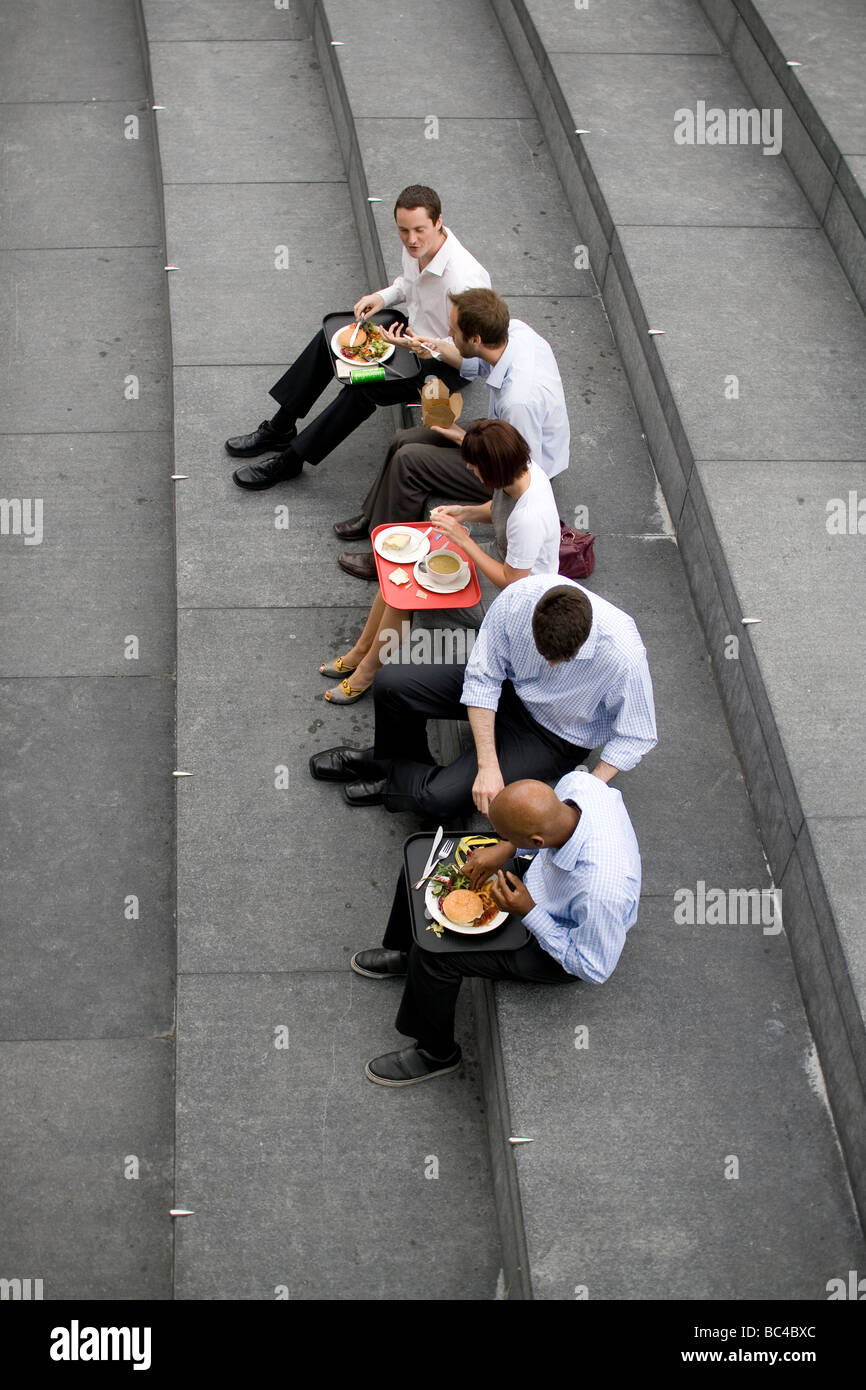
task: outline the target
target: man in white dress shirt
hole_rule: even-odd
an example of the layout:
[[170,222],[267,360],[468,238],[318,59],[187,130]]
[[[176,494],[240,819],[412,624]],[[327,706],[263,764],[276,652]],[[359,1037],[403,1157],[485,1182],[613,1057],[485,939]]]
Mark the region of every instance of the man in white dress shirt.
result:
[[[317,465],[381,405],[420,400],[420,387],[431,373],[441,376],[453,391],[462,381],[451,357],[448,363],[427,362],[413,377],[402,379],[388,373],[385,381],[345,386],[317,417],[298,432],[297,421],[305,418],[325,388],[334,380],[333,356],[321,329],[270,392],[281,408],[271,420],[264,420],[254,432],[226,440],[227,453],[246,460],[268,453],[268,458],[236,469],[234,483],[247,490],[262,490],[299,475],[305,461]],[[407,305],[407,315],[397,313],[384,335],[398,346],[406,334],[425,338],[447,335],[451,294],[473,286],[490,287],[490,275],[443,223],[440,199],[434,190],[422,185],[410,185],[399,194],[393,215],[403,244],[402,272],[389,287],[362,295],[352,309],[356,317],[368,317],[401,301]]]
[[[430,347],[465,379],[483,378],[489,390],[488,415],[511,424],[526,440],[532,457],[551,480],[568,467],[570,432],[564,393],[558,367],[550,345],[525,322],[510,317],[506,301],[492,290],[482,288],[451,295],[448,338],[426,340]],[[362,514],[333,527],[340,538],[357,538],[382,523],[418,520],[423,516],[426,497],[434,491],[454,501],[473,503],[486,500],[480,485],[467,475],[458,449],[465,431],[457,426],[447,429],[414,429],[397,433],[379,475],[364,503]],[[373,555],[341,554],[338,561],[343,569],[361,578],[375,578]]]

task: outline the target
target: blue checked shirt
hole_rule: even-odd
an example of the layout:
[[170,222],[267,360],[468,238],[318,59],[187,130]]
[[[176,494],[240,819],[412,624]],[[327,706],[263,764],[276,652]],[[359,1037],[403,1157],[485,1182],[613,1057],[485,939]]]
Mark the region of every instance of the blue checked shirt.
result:
[[593,616],[589,636],[575,657],[552,668],[539,653],[532,637],[532,618],[537,602],[550,587],[575,583],[560,575],[533,575],[509,585],[498,595],[485,617],[466,668],[461,698],[464,706],[497,710],[503,681],[510,680],[519,699],[538,723],[568,742],[590,749],[601,747],[603,760],[624,771],[632,769],[657,741],[652,683],[641,638],[632,619],[613,605],[577,584],[591,602]]
[[551,479],[569,467],[570,432],[564,392],[556,360],[550,345],[526,323],[517,319],[510,319],[507,345],[498,362],[492,365],[480,358],[463,359],[459,369],[465,379],[484,378],[489,389],[489,417],[500,419],[512,425],[524,438],[529,446],[531,456]]
[[620,792],[581,768],[562,777],[554,790],[561,801],[573,801],[582,812],[576,828],[568,842],[558,849],[546,848],[537,852],[523,880],[536,905],[522,920],[543,949],[570,974],[593,983],[602,983],[611,975],[620,957],[628,929],[636,921],[641,885],[641,863],[637,840]]

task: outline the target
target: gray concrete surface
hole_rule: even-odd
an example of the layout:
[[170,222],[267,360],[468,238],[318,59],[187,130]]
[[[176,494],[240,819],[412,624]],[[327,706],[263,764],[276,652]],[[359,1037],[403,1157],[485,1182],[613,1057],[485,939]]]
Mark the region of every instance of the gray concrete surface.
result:
[[[631,408],[622,411],[607,462],[583,413],[590,357],[603,349],[591,332],[580,359],[559,356],[579,448],[555,487],[564,512],[578,504],[588,480],[595,490],[589,525],[599,534],[597,567],[590,585],[636,616],[656,679],[661,745],[637,770],[620,780],[645,856],[643,912],[614,981],[595,991],[497,990],[498,1038],[513,1129],[537,1140],[505,1161],[515,1163],[534,1294],[542,1298],[573,1298],[580,1284],[601,1298],[817,1298],[845,1260],[861,1258],[862,1241],[786,939],[756,926],[680,928],[673,919],[674,893],[701,880],[769,890],[771,882],[665,508]],[[733,70],[719,58],[716,41],[695,10],[672,44],[659,7],[640,8],[648,40],[615,42],[610,7],[596,8],[594,41],[576,17],[542,5],[533,17],[547,25],[556,71],[562,49],[619,48],[617,106],[604,109],[596,144],[606,151],[619,123],[625,133],[622,93],[636,110],[635,69],[675,77],[685,59],[632,53],[698,52],[699,77],[724,70],[742,98]],[[360,117],[359,146],[380,166],[392,125],[410,136],[417,116],[412,92],[394,92],[390,119],[372,122],[360,74],[370,75],[370,44],[346,5],[323,0],[322,53],[331,35],[344,41],[333,57],[350,110]],[[695,292],[695,334],[685,341],[681,323],[647,318],[644,325],[665,327],[648,380],[667,384],[657,420],[671,444],[664,462],[678,519],[691,469],[677,452],[692,425],[670,408],[677,397],[667,371],[671,349],[683,348],[683,374],[710,373],[704,304]],[[650,137],[647,222],[664,210],[669,220],[712,221],[724,207],[735,224],[738,188],[721,167],[703,179],[674,171],[659,189],[662,143]],[[792,179],[770,172],[748,204],[747,221],[769,223],[776,238],[816,236],[815,220]],[[478,178],[475,149],[462,151],[442,121],[437,152],[418,154],[421,170],[440,168],[450,176],[449,204],[471,203]],[[767,434],[786,428],[796,388],[776,376],[768,353],[760,365],[774,380],[747,402],[748,422],[760,418]],[[844,389],[832,405],[821,403],[804,371],[816,435],[824,422],[851,446],[857,409]],[[704,231],[686,231],[673,248],[668,228],[658,234],[657,278],[676,283]],[[526,317],[539,329],[545,309],[555,324],[578,323],[586,285],[575,280],[573,297],[535,298]],[[580,148],[580,172],[591,169],[595,187],[580,205],[599,215],[597,238],[609,237],[613,222],[588,140]],[[585,1057],[573,1047],[579,1009],[598,1023],[600,1053]],[[753,304],[743,311],[736,351],[741,357],[764,312]],[[635,158],[632,186],[620,190],[634,216],[644,170]],[[536,233],[535,259],[559,255],[558,237]],[[724,1177],[725,1159],[740,1145],[745,1182]],[[467,7],[467,35],[485,33],[484,4]],[[697,422],[718,432],[718,413],[694,397]],[[761,407],[778,384],[782,400],[776,419],[764,423]],[[598,100],[612,77],[615,67],[607,56],[598,58]],[[510,210],[510,182],[503,178],[495,207],[503,224]],[[519,79],[510,64],[499,71],[512,103]],[[718,316],[735,323],[737,305],[719,293]],[[580,220],[567,239],[572,246],[593,240]],[[842,293],[841,333],[858,331]],[[651,1054],[639,1023],[645,1009],[653,1015]],[[486,126],[507,125],[509,112],[490,106]],[[720,236],[713,231],[705,239],[704,275]],[[807,328],[828,340],[833,329],[811,316]],[[548,137],[556,128],[542,105],[538,110]],[[630,280],[619,303],[628,313],[634,284]],[[482,75],[490,54],[480,47],[474,56]],[[749,150],[746,182],[761,172]],[[739,269],[749,264],[750,242],[734,260]],[[600,274],[611,265],[601,239]],[[624,506],[631,497],[645,499],[644,509]],[[644,229],[623,229],[639,245]],[[810,1157],[791,1165],[802,1143]],[[805,1116],[791,1139],[791,1116]],[[774,230],[779,220],[801,230]],[[571,126],[585,123],[572,109]],[[490,134],[486,148],[503,146]]]
[[[862,568],[854,551],[827,531],[827,509],[844,479],[862,479],[865,340],[861,310],[836,258],[840,253],[824,218],[837,162],[827,128],[798,99],[800,69],[785,68],[778,45],[751,4],[706,6],[752,98],[800,115],[784,129],[785,166],[762,170],[766,194],[797,200],[796,176],[831,240],[801,211],[792,227],[754,224],[754,201],[744,204],[739,227],[682,226],[682,209],[650,197],[645,215],[623,187],[602,139],[570,133],[583,120],[584,88],[564,85],[573,64],[585,75],[598,64],[596,126],[602,134],[644,80],[654,93],[662,70],[658,56],[635,57],[627,43],[619,56],[587,53],[579,29],[548,54],[540,37],[549,13],[540,0],[497,0],[495,5],[532,89],[574,211],[589,216],[591,256],[668,504],[772,871],[787,893],[792,951],[861,1211],[864,1200],[863,1114],[866,1047],[856,990],[862,951],[857,928],[833,918],[832,903],[843,900],[824,876],[840,866],[826,856],[829,837],[811,835],[810,802],[815,796],[829,821],[852,815],[855,842],[862,808],[851,800],[862,762],[858,735],[864,673],[858,640]],[[844,100],[848,54],[857,50],[858,21],[835,10],[833,25],[817,25],[805,6],[775,6],[799,17],[799,37],[823,43],[832,29],[841,64],[836,96]],[[679,58],[669,60],[668,109],[709,97],[707,58],[697,58],[688,101],[674,76]],[[664,183],[680,188],[695,151],[670,142]],[[720,150],[719,171],[736,151],[744,193],[756,175],[752,149]],[[807,637],[793,619],[799,592],[820,630]],[[728,99],[712,96],[723,108],[741,100],[742,88],[732,79]],[[647,138],[655,150],[665,102],[654,101],[656,136]],[[724,387],[735,377],[739,394],[727,400]],[[778,92],[761,74],[761,64],[772,73]],[[741,620],[752,615],[762,622],[746,628]]]
[[172,553],[167,320],[154,146],[134,4],[123,0],[46,1],[38,5],[10,3],[0,11],[0,88],[5,137],[2,190],[3,351],[0,372],[0,495],[42,506],[39,539],[4,526],[0,541],[2,605],[2,837],[0,841],[0,1045],[3,1081],[0,1085],[0,1278],[42,1278],[45,1300],[168,1299],[172,1291],[173,1063],[174,994],[173,761],[175,614]]
[[[336,788],[311,781],[307,765],[311,752],[346,742],[365,747],[372,728],[372,702],[339,710],[326,704],[318,664],[346,649],[365,619],[373,589],[339,571],[331,523],[356,512],[391,436],[391,413],[374,416],[329,458],[291,483],[257,495],[236,489],[222,441],[275,412],[267,390],[331,310],[350,307],[367,286],[345,177],[312,44],[268,27],[267,42],[243,42],[227,12],[187,14],[180,30],[161,5],[145,4],[156,100],[167,108],[160,118],[169,259],[182,268],[171,277],[176,469],[188,475],[177,494],[178,654],[178,761],[195,775],[178,785],[178,1059],[176,1199],[196,1213],[178,1234],[174,1296],[190,1299],[394,1300],[493,1299],[501,1264],[468,995],[461,1018],[468,1063],[458,1075],[420,1095],[385,1092],[364,1078],[364,1061],[405,1042],[392,1028],[400,989],[356,976],[347,967],[352,952],[380,942],[412,817],[351,809]],[[288,269],[274,267],[277,246],[289,247]]]

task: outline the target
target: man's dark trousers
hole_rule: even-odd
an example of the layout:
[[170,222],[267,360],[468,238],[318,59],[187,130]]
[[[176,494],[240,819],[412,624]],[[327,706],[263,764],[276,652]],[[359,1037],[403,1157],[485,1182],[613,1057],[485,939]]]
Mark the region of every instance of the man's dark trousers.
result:
[[407,978],[395,1025],[399,1032],[417,1041],[418,1045],[435,1058],[447,1059],[455,1050],[454,1023],[457,998],[463,978],[470,976],[493,979],[542,983],[577,983],[577,977],[571,975],[533,939],[516,951],[461,951],[437,953],[426,951],[416,945],[412,939],[408,889],[404,871],[398,879],[392,910],[382,943],[385,948],[409,953]]
[[[438,766],[431,755],[426,733],[428,719],[467,719],[467,711],[460,701],[465,673],[464,664],[418,665],[393,663],[380,669],[374,681],[375,739],[373,755],[378,765],[390,765],[384,803],[388,811],[414,811],[439,822],[472,810],[472,786],[478,771],[475,750],[471,748],[446,767]],[[585,761],[590,750],[570,743],[540,725],[519,700],[510,682],[504,682],[496,715],[495,736],[497,755],[505,785],[521,779],[555,780]]]
[[[439,375],[453,392],[463,383],[458,372],[446,364],[430,360],[423,363],[420,371],[410,378],[399,379],[388,374],[384,381],[358,386],[346,385],[315,419],[292,440],[291,450],[310,464],[317,464],[331,452],[380,406],[420,400],[420,389],[428,375]],[[305,418],[326,387],[334,380],[334,360],[324,330],[320,330],[288,370],[268,393],[297,420]],[[390,322],[407,322],[403,314],[395,313]]]

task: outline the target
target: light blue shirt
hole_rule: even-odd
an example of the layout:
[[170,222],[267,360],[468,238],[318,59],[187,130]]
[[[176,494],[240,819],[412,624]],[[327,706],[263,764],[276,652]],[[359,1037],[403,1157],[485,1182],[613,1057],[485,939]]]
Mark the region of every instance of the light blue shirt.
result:
[[[560,574],[529,576],[510,585],[499,594],[486,614],[467,664],[461,698],[464,706],[496,710],[503,681],[510,680],[521,702],[537,722],[566,741],[590,749],[602,747],[601,758],[622,771],[631,770],[657,743],[653,690],[644,647],[633,619],[610,603]],[[531,631],[535,606],[544,593],[555,585],[572,585],[586,594],[593,610],[589,636],[574,658],[551,667],[538,651]]]
[[489,417],[500,419],[512,425],[526,440],[532,457],[551,479],[569,467],[570,432],[563,387],[555,357],[549,344],[527,324],[517,319],[510,319],[507,345],[498,362],[492,365],[480,358],[463,359],[459,371],[465,379],[484,378],[490,391]]
[[629,927],[636,921],[641,885],[641,863],[637,840],[620,792],[582,769],[564,775],[554,790],[561,801],[573,801],[582,813],[571,839],[558,849],[546,848],[538,851],[523,880],[536,905],[522,920],[541,946],[571,975],[600,984],[610,977],[619,959]]

